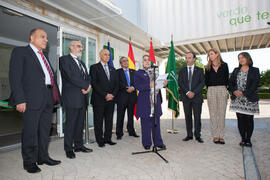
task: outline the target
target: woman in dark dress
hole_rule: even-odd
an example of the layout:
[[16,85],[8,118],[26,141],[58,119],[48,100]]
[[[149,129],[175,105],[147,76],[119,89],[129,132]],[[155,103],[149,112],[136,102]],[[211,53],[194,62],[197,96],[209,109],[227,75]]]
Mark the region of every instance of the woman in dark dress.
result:
[[251,57],[248,52],[243,52],[238,55],[239,67],[235,68],[229,80],[229,90],[231,94],[231,99],[230,110],[237,113],[236,114],[238,121],[238,127],[242,140],[240,143],[240,146],[252,146],[251,139],[254,127],[254,115],[259,114],[259,107],[258,103],[259,99],[258,94],[258,88],[260,80],[260,74],[258,68],[253,67],[253,62]]
[[[148,55],[144,55],[142,65],[143,63],[143,68],[138,70],[134,74],[134,87],[139,91],[137,103],[137,109],[136,116],[141,118],[142,143],[145,149],[150,149],[152,142],[151,138],[153,140],[154,146],[163,149],[167,149],[163,142],[160,131],[160,116],[162,115],[161,104],[161,97],[160,90],[156,90],[154,93],[154,70],[151,66],[151,62]],[[156,104],[155,109],[156,121],[157,123],[155,128],[154,123],[155,118],[154,113],[154,94],[156,97]],[[156,68],[156,77],[158,77],[158,72]],[[163,85],[166,86],[167,82],[165,81]]]

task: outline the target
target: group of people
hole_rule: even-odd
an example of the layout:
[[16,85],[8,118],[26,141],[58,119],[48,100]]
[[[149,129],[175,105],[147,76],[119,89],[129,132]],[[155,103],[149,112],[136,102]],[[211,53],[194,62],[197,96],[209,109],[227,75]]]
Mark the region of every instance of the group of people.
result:
[[[69,47],[70,53],[59,58],[59,65],[62,81],[62,92],[61,97],[59,92],[55,74],[46,54],[41,51],[47,47],[47,33],[42,29],[34,29],[30,32],[29,45],[25,47],[15,47],[11,55],[9,76],[11,89],[10,105],[15,106],[17,111],[23,113],[22,147],[23,167],[27,172],[34,173],[42,171],[37,165],[47,164],[51,166],[58,165],[61,161],[52,159],[48,153],[48,147],[51,125],[52,114],[54,105],[61,104],[64,109],[66,119],[64,129],[64,148],[67,158],[76,158],[75,152],[81,152],[88,153],[94,150],[83,146],[83,127],[89,100],[89,93],[92,88],[91,100],[94,116],[94,129],[96,141],[99,147],[117,144],[112,139],[113,116],[115,103],[117,106],[117,115],[116,132],[117,140],[121,140],[123,135],[124,116],[126,111],[128,116],[127,129],[130,136],[139,137],[134,128],[133,121],[134,107],[137,102],[136,116],[141,120],[142,145],[146,149],[150,149],[153,143],[155,148],[167,149],[162,139],[160,129],[160,117],[162,113],[161,105],[162,99],[160,89],[155,89],[155,81],[158,76],[158,68],[151,68],[151,61],[148,55],[144,55],[142,59],[142,68],[137,71],[128,68],[129,66],[128,58],[120,57],[120,70],[109,66],[110,52],[104,49],[99,52],[100,62],[91,66],[89,72],[81,59],[83,47],[79,40],[71,41]],[[208,62],[204,74],[203,69],[195,66],[196,56],[192,51],[186,54],[187,67],[182,68],[179,72],[178,82],[181,92],[185,116],[187,135],[182,141],[188,141],[193,139],[193,130],[192,112],[194,117],[194,136],[198,142],[203,143],[201,136],[201,113],[203,100],[202,89],[206,85],[208,89],[207,98],[210,115],[213,143],[225,144],[224,137],[225,118],[228,95],[227,88],[231,94],[231,102],[230,109],[236,112],[238,120],[238,126],[242,139],[240,145],[252,146],[250,139],[253,129],[253,115],[259,113],[257,88],[259,84],[260,76],[258,68],[254,68],[250,55],[246,52],[238,54],[239,67],[234,70],[230,78],[227,64],[222,59],[219,52],[212,48],[208,53]],[[167,87],[168,81],[163,81],[163,86]]]
[[203,139],[201,137],[201,112],[203,100],[202,91],[205,84],[207,88],[207,100],[210,117],[211,127],[211,131],[213,138],[213,142],[217,144],[225,144],[224,135],[226,109],[228,100],[228,90],[231,98],[230,109],[231,111],[235,112],[238,120],[238,128],[242,139],[239,146],[252,146],[251,139],[254,127],[254,115],[259,114],[258,95],[258,88],[260,80],[259,68],[253,67],[253,61],[249,53],[245,52],[241,52],[238,56],[239,66],[234,69],[230,77],[229,76],[229,71],[227,63],[224,62],[221,57],[220,52],[215,49],[211,49],[207,52],[208,62],[205,68],[205,73],[203,73],[203,69],[198,67],[194,66],[196,59],[196,55],[191,52],[187,53],[186,60],[187,67],[182,68],[179,72],[178,82],[181,90],[181,98],[183,102],[186,124],[187,135],[182,141],[188,141],[193,139],[192,124],[192,111],[194,116],[194,136],[198,142],[203,143]]

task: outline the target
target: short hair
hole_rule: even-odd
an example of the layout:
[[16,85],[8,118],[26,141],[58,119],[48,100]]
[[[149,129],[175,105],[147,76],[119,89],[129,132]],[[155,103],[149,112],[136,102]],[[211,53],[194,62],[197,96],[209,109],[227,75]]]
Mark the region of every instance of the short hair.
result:
[[129,59],[127,57],[123,56],[121,58],[120,56],[119,62],[121,65],[121,61],[125,58]]
[[150,58],[148,54],[147,56],[146,54],[142,56],[143,60],[145,56],[146,57]]
[[192,54],[194,56],[192,57],[196,59],[196,54],[193,52],[188,52],[185,54]]
[[[242,52],[238,54],[238,60],[240,55],[241,55],[245,58],[247,59],[247,63],[249,67],[252,67],[253,65],[253,61],[249,53],[247,52]],[[239,68],[243,67],[242,66],[239,62]]]
[[102,52],[106,50],[109,51],[108,49],[101,49],[99,53],[100,56]]
[[29,36],[29,42],[31,40],[31,36],[35,34],[34,33],[38,30],[42,30],[45,31],[41,28],[35,28],[31,30]]

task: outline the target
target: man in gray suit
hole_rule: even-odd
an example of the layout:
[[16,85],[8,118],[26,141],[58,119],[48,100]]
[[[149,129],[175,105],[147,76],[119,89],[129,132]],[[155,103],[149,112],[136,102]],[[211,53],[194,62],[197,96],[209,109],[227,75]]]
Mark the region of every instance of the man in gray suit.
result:
[[205,82],[204,76],[203,69],[195,66],[196,56],[193,52],[190,52],[186,54],[186,59],[187,67],[182,68],[179,72],[178,83],[180,87],[181,91],[181,95],[183,103],[184,110],[186,123],[187,137],[184,138],[183,141],[188,141],[193,139],[192,124],[192,113],[193,111],[195,128],[194,135],[195,137],[198,142],[203,143],[203,141],[201,137],[201,112],[203,100],[202,92]]

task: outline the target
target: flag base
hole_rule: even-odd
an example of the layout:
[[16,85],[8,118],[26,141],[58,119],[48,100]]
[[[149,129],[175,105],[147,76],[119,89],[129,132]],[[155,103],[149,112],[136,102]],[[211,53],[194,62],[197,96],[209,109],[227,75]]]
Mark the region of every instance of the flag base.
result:
[[178,130],[174,129],[167,129],[167,133],[174,134],[178,134],[180,132]]

